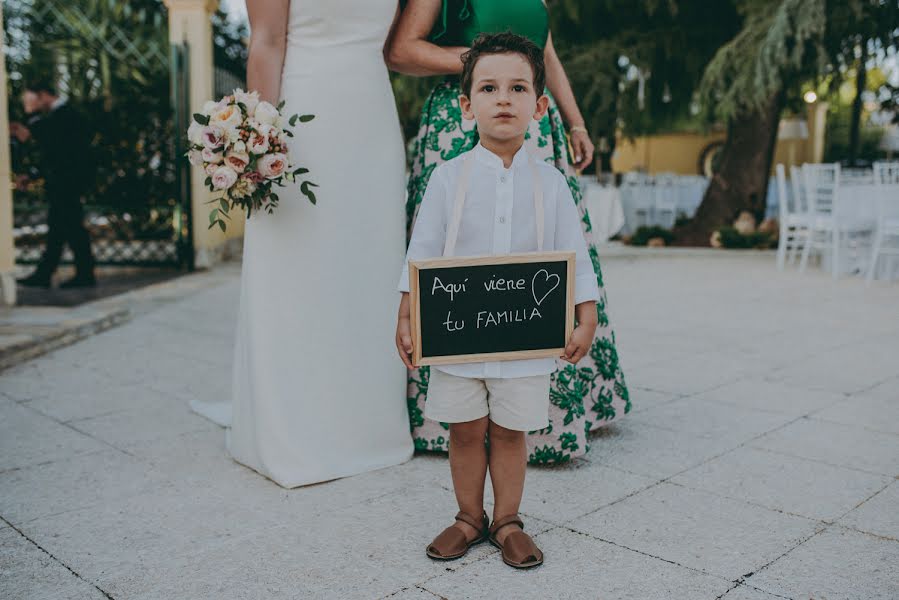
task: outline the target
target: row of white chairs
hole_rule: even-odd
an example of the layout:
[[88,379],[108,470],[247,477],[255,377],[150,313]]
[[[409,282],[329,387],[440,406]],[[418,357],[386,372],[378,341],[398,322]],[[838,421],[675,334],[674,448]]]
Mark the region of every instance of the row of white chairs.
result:
[[874,164],[871,176],[876,190],[875,211],[869,216],[860,211],[850,211],[841,196],[841,172],[839,164],[805,164],[801,167],[791,166],[790,171],[790,186],[792,194],[788,194],[785,167],[781,164],[775,166],[779,205],[780,236],[777,254],[777,267],[782,270],[787,262],[793,263],[801,251],[799,270],[805,272],[812,252],[823,258],[825,252],[829,252],[832,276],[836,279],[840,273],[842,252],[852,249],[857,253],[863,248],[870,249],[867,257],[866,278],[869,284],[874,278],[880,259],[899,255],[899,218],[896,211],[886,211],[887,203],[899,203],[899,162],[879,162]]

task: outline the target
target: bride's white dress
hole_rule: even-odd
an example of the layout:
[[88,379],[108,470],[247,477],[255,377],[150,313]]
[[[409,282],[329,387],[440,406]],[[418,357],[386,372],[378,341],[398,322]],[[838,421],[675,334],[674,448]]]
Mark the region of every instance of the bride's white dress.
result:
[[[413,455],[405,400],[405,370],[393,347],[398,296],[393,287],[404,256],[404,150],[398,119],[382,51],[398,0],[291,1],[281,92],[287,115],[313,113],[315,120],[297,127],[290,149],[294,164],[309,168],[319,203],[313,207],[296,188],[279,192],[280,204],[273,214],[255,214],[248,220],[245,234],[239,315],[233,370],[233,393],[227,447],[235,459],[287,488],[333,479],[404,462]],[[226,422],[229,416],[208,406],[209,418]]]

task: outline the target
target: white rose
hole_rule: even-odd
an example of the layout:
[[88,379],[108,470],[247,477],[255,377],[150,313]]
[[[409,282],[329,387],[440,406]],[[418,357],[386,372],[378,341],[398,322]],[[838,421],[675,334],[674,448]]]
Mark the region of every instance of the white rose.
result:
[[281,176],[287,168],[287,156],[282,153],[273,153],[261,157],[257,163],[257,170],[263,177],[271,179]]
[[236,126],[231,128],[226,131],[226,138],[229,144],[235,144],[241,141],[240,134],[240,129]]
[[231,151],[239,153],[243,153],[247,151],[245,142],[239,140],[239,141],[235,142],[231,149]]
[[242,173],[246,168],[249,162],[249,157],[247,153],[229,152],[225,158],[225,164],[229,166],[238,173]]
[[203,127],[201,135],[202,135],[202,144],[208,149],[215,149],[220,147],[223,145],[226,133],[224,129],[218,125],[209,125]]
[[257,155],[266,153],[270,147],[267,136],[254,133],[250,139],[250,152]]
[[232,168],[224,164],[216,169],[211,176],[213,187],[218,190],[221,190],[229,188],[237,181],[238,175]]
[[202,134],[204,126],[199,123],[195,121],[192,121],[188,129],[187,134],[188,140],[193,144],[198,145],[202,145],[203,141]]
[[204,148],[201,153],[202,160],[210,164],[218,164],[222,162],[223,158],[223,153],[219,150],[212,149],[208,148]]
[[205,102],[201,110],[202,114],[209,116],[214,111],[219,107],[219,103],[215,101],[209,101]]
[[279,113],[276,107],[265,101],[260,101],[257,106],[254,115],[255,120],[264,125],[272,125],[278,117]]
[[190,150],[188,153],[188,159],[191,165],[197,166],[203,164],[203,158],[201,152],[197,150]]
[[236,102],[244,104],[246,106],[247,116],[252,117],[255,113],[256,108],[259,103],[259,95],[257,91],[245,92],[238,88],[234,93],[234,97]]
[[205,168],[205,172],[207,176],[212,176],[215,171],[219,168],[219,164],[207,164]]

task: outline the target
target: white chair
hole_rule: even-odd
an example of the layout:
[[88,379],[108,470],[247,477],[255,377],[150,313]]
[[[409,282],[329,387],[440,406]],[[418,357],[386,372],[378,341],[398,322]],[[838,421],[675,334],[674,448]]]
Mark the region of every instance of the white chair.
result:
[[656,178],[653,193],[653,208],[652,221],[654,225],[658,225],[668,229],[673,229],[677,216],[677,182],[675,176],[664,174]]
[[638,228],[651,225],[653,218],[653,187],[650,178],[643,173],[631,172],[625,174],[620,190],[622,203],[625,211],[625,219],[628,232],[633,234]]
[[803,250],[800,266],[800,273],[805,271],[811,250],[831,251],[831,271],[834,279],[838,278],[841,266],[840,255],[844,240],[851,240],[872,233],[874,228],[873,220],[847,214],[840,210],[840,164],[805,164],[802,168],[809,211],[809,233],[807,242]]
[[[889,203],[899,207],[899,162],[875,162],[873,166],[874,182],[878,189],[877,204],[878,208],[877,223],[872,250],[867,273],[866,282],[869,286],[875,275],[878,260],[884,255],[899,256],[899,211],[894,209],[888,211]],[[884,240],[892,241],[893,245],[884,246]],[[887,264],[892,267],[892,260]]]
[[802,184],[801,186],[799,171],[795,166],[791,167],[792,201],[787,192],[785,170],[783,164],[777,164],[775,169],[778,194],[778,203],[779,237],[777,253],[777,270],[783,270],[788,257],[791,264],[795,261],[798,251],[806,245],[809,229],[808,211],[800,199]]

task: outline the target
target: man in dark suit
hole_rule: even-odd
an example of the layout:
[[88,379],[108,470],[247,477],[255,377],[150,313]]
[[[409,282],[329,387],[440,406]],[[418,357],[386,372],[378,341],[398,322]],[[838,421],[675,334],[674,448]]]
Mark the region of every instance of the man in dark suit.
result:
[[95,167],[92,157],[92,137],[85,118],[58,95],[52,83],[37,81],[26,85],[23,100],[25,111],[29,116],[26,124],[10,123],[10,132],[22,143],[33,139],[39,150],[39,169],[43,175],[48,206],[46,249],[36,269],[30,276],[19,280],[21,285],[50,288],[52,276],[58,267],[65,243],[68,243],[74,255],[76,276],[60,284],[61,288],[89,287],[96,285],[90,238],[85,226],[81,198],[94,181]]

